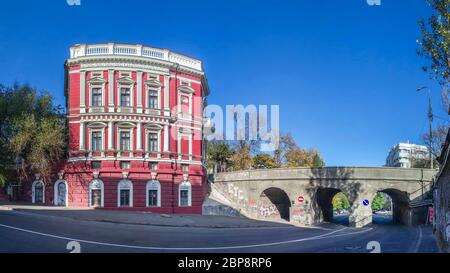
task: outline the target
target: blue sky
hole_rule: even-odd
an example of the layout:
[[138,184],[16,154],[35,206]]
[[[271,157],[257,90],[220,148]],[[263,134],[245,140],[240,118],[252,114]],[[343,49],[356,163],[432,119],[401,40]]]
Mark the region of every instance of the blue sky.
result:
[[209,99],[209,104],[280,104],[281,131],[293,133],[299,146],[319,148],[328,165],[383,166],[389,148],[399,141],[419,142],[421,134],[427,131],[427,95],[414,92],[418,86],[427,85],[433,88],[433,102],[438,115],[445,117],[439,97],[439,88],[420,68],[427,61],[416,55],[417,46],[416,41],[421,35],[417,23],[420,17],[426,17],[430,11],[424,0],[381,0],[381,6],[368,6],[365,0],[317,1],[267,1],[261,0],[197,1],[147,1],[81,0],[81,6],[68,6],[65,0],[3,1],[0,13],[0,83],[9,85],[16,81],[29,83],[54,95],[59,103],[64,104],[63,85],[63,65],[72,44],[83,43],[114,42],[138,43],[171,49],[203,60],[212,93]]

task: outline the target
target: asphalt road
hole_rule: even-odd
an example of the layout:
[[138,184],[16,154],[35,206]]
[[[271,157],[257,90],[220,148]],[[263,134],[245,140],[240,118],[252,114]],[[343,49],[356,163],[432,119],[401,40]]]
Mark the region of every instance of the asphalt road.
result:
[[78,250],[83,253],[148,252],[163,253],[167,252],[188,253],[196,252],[269,253],[287,253],[291,252],[310,253],[341,253],[370,252],[374,249],[367,246],[369,242],[373,241],[376,249],[378,241],[381,252],[409,253],[414,252],[438,252],[433,236],[429,227],[423,227],[417,228],[383,224],[358,229],[332,224],[322,225],[316,228],[284,227],[232,228],[200,228],[166,227],[106,223],[90,221],[79,221],[63,217],[40,215],[26,212],[10,211],[0,211],[0,252],[5,253],[13,252],[50,253],[69,252]]

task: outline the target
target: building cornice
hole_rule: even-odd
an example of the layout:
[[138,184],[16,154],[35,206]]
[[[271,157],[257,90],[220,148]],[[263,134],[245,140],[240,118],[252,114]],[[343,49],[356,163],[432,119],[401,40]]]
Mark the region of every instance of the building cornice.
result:
[[[172,62],[167,61],[134,56],[125,56],[107,55],[105,56],[87,56],[70,59],[67,60],[66,65],[71,66],[80,66],[81,70],[85,69],[104,68],[131,68],[146,70],[159,70],[157,68],[163,72],[167,72],[167,70],[173,69],[177,64]],[[193,76],[200,77],[204,77],[205,73],[202,71],[194,69],[181,65],[178,67],[178,71]]]

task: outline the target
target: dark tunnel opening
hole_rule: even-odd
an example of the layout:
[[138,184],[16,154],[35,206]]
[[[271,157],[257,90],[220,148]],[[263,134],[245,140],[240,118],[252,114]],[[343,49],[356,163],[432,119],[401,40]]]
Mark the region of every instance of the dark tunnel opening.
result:
[[[409,217],[409,198],[407,193],[396,189],[386,189],[379,192],[372,202],[372,224],[386,224],[407,225]],[[383,196],[385,200],[376,200],[382,198],[380,197]],[[381,207],[381,201],[384,201],[384,203]]]
[[263,194],[265,195],[276,208],[279,214],[279,217],[284,220],[289,221],[290,219],[290,211],[291,203],[289,198],[285,191],[282,190],[278,188],[269,188],[265,190],[264,190]]

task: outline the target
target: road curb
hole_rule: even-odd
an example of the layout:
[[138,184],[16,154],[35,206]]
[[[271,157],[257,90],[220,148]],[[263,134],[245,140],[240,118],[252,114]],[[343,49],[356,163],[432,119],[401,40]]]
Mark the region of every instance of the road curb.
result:
[[5,206],[0,206],[0,210],[5,211],[12,211],[13,209],[9,207]]
[[42,213],[19,208],[7,208],[5,210],[34,215],[46,217],[53,217],[70,219],[76,221],[82,221],[104,223],[132,225],[142,226],[157,227],[183,228],[216,229],[248,229],[281,228],[291,228],[297,226],[268,226],[248,225],[244,225],[226,226],[218,224],[208,225],[202,226],[186,224],[181,224],[177,225],[168,223],[169,224],[161,223],[145,223],[133,222],[119,221],[111,219],[91,219],[74,216],[68,215],[55,215],[46,213]]

